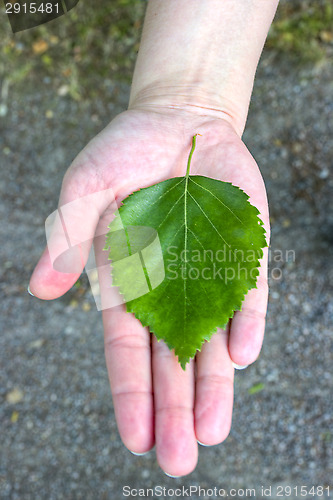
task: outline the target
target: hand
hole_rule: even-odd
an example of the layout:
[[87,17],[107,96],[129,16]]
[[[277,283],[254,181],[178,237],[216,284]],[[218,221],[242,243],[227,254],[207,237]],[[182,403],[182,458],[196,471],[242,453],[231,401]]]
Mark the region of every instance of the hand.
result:
[[[268,292],[266,276],[267,270],[267,248],[265,250],[256,289],[251,290],[246,297],[241,312],[237,312],[225,331],[214,334],[210,342],[204,344],[200,353],[182,370],[175,356],[162,341],[158,342],[133,315],[126,313],[124,306],[103,310],[103,319],[105,334],[105,353],[118,428],[123,442],[132,452],[143,453],[151,449],[155,443],[158,462],[166,473],[176,476],[188,474],[196,467],[198,452],[197,440],[205,445],[214,445],[223,441],[230,431],[233,400],[233,363],[244,365],[252,363],[260,352],[263,337]],[[118,203],[133,191],[172,177],[185,175],[192,136],[198,132],[197,147],[191,163],[191,174],[198,174],[230,182],[242,188],[250,197],[250,202],[259,209],[268,237],[269,225],[265,187],[257,165],[238,135],[226,120],[183,110],[157,108],[153,110],[130,110],[120,115],[94,139],[87,146],[77,157],[65,175],[61,192],[59,205],[111,187]],[[52,266],[48,251],[45,250],[31,277],[30,288],[34,295],[43,299],[54,299],[65,293],[78,279],[88,254],[88,248],[83,248],[76,272],[66,274],[56,271]],[[91,239],[98,222],[98,218],[107,208],[105,201],[96,201],[95,210],[82,215],[74,222],[86,235],[80,241]]]

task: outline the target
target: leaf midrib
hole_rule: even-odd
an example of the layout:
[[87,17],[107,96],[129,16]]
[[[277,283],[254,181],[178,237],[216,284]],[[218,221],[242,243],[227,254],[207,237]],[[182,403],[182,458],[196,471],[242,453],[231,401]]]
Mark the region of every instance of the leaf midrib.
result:
[[189,168],[185,179],[184,205],[184,218],[185,236],[184,243],[185,265],[185,277],[183,281],[184,283],[184,311],[183,334],[183,344],[185,340],[185,327],[187,319],[187,291],[186,287],[187,281],[186,277],[187,269],[187,237],[188,233],[187,218],[187,198],[188,192]]

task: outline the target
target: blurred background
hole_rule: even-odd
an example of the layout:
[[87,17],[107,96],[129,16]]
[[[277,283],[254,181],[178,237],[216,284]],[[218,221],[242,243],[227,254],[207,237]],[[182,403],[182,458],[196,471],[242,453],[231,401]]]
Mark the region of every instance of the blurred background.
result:
[[[235,401],[232,432],[222,445],[201,449],[197,469],[185,478],[169,479],[157,465],[154,449],[144,457],[134,457],[123,447],[116,426],[104,359],[102,324],[85,274],[64,297],[48,303],[29,296],[26,290],[31,273],[45,245],[44,220],[56,207],[63,174],[76,155],[115,115],[126,108],[146,3],[141,0],[81,1],[70,13],[42,26],[13,35],[3,7],[0,16],[0,221],[0,295],[0,500],[119,499],[126,484],[132,488],[197,486],[241,489],[234,498],[243,498],[242,489],[256,488],[256,498],[266,498],[260,488],[306,486],[309,492],[301,498],[328,498],[328,492],[310,486],[323,486],[333,497],[333,423],[332,329],[333,183],[332,178],[333,146],[333,7],[330,0],[282,0],[259,65],[244,140],[262,170],[269,197],[272,227],[269,306],[265,342],[259,359],[250,368],[235,373]],[[299,491],[284,489],[282,497],[300,498]]]

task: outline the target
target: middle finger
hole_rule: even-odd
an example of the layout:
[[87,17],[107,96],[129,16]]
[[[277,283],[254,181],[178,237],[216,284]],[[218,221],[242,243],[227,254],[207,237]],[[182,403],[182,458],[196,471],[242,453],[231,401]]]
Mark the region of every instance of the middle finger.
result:
[[153,335],[153,378],[155,413],[155,434],[157,459],[161,467],[167,474],[175,476],[186,475],[193,471],[196,465],[198,456],[198,448],[194,428],[194,363],[192,359],[184,371],[181,367],[176,356],[167,346],[163,340],[159,341]]

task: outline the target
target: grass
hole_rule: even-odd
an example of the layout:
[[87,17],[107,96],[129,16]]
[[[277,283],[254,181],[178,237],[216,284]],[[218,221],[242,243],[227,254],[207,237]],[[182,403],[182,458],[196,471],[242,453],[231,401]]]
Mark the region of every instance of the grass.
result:
[[[77,100],[104,95],[110,91],[110,83],[122,81],[130,82],[138,49],[146,2],[142,0],[95,0],[92,2],[82,1],[66,15],[42,26],[13,35],[6,15],[0,17],[0,29],[2,33],[0,44],[0,81],[6,81],[5,89],[9,86],[26,85],[30,82],[40,85],[42,81],[51,80],[57,89]],[[296,58],[300,62],[316,61],[332,55],[333,41],[333,8],[330,0],[319,0],[312,2],[305,0],[281,0],[277,16],[270,31],[265,50],[270,50],[287,57]]]
[[267,49],[274,50],[286,56],[304,63],[311,62],[315,62],[332,55],[333,49],[333,5],[331,0],[320,0],[316,2],[290,0],[281,3],[278,10],[277,16],[270,30],[266,45]]
[[106,90],[110,81],[130,81],[138,49],[142,24],[144,16],[145,4],[142,0],[95,0],[89,4],[83,1],[66,15],[33,29],[17,33],[13,35],[6,17],[0,19],[0,31],[5,34],[0,43],[0,77],[8,79],[12,85],[40,80],[40,76],[53,81],[57,87],[68,93],[75,99],[87,97],[93,98]]

